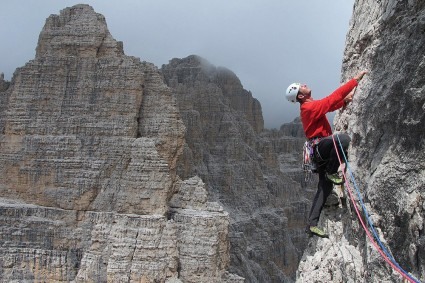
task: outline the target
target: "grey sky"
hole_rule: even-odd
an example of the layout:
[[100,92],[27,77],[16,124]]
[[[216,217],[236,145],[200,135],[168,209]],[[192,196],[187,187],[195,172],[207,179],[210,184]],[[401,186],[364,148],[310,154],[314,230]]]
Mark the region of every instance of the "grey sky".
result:
[[339,86],[343,51],[354,0],[149,0],[123,0],[119,1],[95,0],[74,1],[70,0],[2,0],[0,12],[0,72],[4,73],[6,79],[10,80],[15,69],[34,58],[38,37],[47,17],[51,14],[59,14],[60,10],[81,3],[89,4],[98,12],[105,16],[110,32],[116,40],[123,41],[125,53],[153,63],[159,67],[173,58],[182,58],[194,54],[201,56],[216,66],[223,66],[233,71],[240,79],[245,89],[249,90],[261,102],[266,128],[277,128],[283,123],[291,121],[298,116],[299,106],[285,101],[284,94],[287,86],[293,82],[305,82],[312,88],[313,97],[318,98],[324,97]]

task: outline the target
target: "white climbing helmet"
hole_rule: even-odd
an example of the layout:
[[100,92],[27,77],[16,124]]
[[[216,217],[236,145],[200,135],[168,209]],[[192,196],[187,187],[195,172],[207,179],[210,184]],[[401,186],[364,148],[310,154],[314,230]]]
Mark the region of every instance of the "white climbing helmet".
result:
[[297,95],[301,84],[299,83],[292,83],[287,89],[286,93],[286,97],[288,101],[295,103],[296,101],[296,97]]

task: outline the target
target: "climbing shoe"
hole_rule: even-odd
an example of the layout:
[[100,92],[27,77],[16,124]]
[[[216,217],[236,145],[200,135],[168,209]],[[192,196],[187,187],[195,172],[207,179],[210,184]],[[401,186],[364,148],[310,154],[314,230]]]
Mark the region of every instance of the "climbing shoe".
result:
[[344,179],[338,174],[340,173],[336,173],[332,174],[326,173],[326,175],[327,179],[331,181],[333,183],[337,185],[343,184],[344,183]]
[[315,235],[322,238],[329,238],[329,234],[328,236],[323,230],[316,226],[311,226],[307,228],[306,232],[311,236]]

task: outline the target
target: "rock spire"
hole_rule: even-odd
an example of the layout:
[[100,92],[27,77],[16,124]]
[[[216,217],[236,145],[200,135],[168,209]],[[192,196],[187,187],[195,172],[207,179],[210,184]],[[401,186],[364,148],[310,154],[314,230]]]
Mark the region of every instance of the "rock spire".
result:
[[164,83],[162,75],[154,65],[124,54],[122,44],[114,40],[107,29],[105,18],[87,5],[76,5],[48,18],[39,38],[35,59],[16,70],[10,83],[0,79],[0,177],[0,243],[1,281],[78,282],[243,282],[243,278],[228,272],[230,259],[228,238],[229,216],[218,203],[208,202],[205,184],[196,176],[182,180],[176,174],[177,161],[184,148],[186,131],[171,90]]

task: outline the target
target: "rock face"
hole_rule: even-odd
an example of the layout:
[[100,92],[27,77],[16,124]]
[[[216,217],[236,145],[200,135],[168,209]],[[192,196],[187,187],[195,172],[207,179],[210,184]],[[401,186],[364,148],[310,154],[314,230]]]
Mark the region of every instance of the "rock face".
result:
[[8,82],[4,80],[4,73],[0,73],[0,91],[4,91],[8,89],[7,88],[9,87],[9,82]]
[[[185,127],[176,106],[175,98],[155,66],[123,53],[122,43],[115,41],[108,31],[104,17],[87,5],[76,5],[48,18],[40,35],[35,58],[16,71],[10,83],[0,79],[0,267],[0,277],[2,282],[204,282],[243,282],[243,278],[227,272],[230,260],[228,236],[230,216],[219,205],[208,201],[205,183],[196,176],[182,180],[177,176],[177,162],[185,147]],[[257,123],[254,112],[252,123]]]
[[231,225],[229,230],[231,259],[230,270],[246,279],[246,282],[290,282],[294,280],[295,272],[307,239],[304,233],[306,215],[309,209],[315,184],[305,184],[300,169],[302,145],[305,139],[300,129],[301,125],[299,121],[283,126],[281,130],[264,130],[261,109],[257,100],[252,97],[251,93],[245,90],[235,75],[227,69],[216,67],[197,55],[181,59],[173,59],[161,69],[166,82],[172,89],[177,98],[178,107],[187,129],[184,151],[177,163],[177,173],[183,179],[200,176],[207,186],[211,201],[218,201],[230,214]]
[[[425,199],[425,152],[424,148],[425,128],[425,39],[425,1],[405,1],[387,0],[383,1],[357,0],[347,37],[343,66],[343,82],[356,74],[360,69],[366,69],[370,72],[359,85],[354,101],[343,113],[339,113],[335,119],[337,129],[348,131],[353,139],[349,154],[350,166],[355,175],[355,179],[377,232],[386,248],[402,268],[413,275],[420,282],[425,282],[425,235],[424,231]],[[328,227],[331,232],[331,239],[315,240],[311,241],[298,270],[297,282],[344,282],[400,282],[402,277],[385,262],[364,234],[351,205],[338,210],[327,211],[322,224]]]

